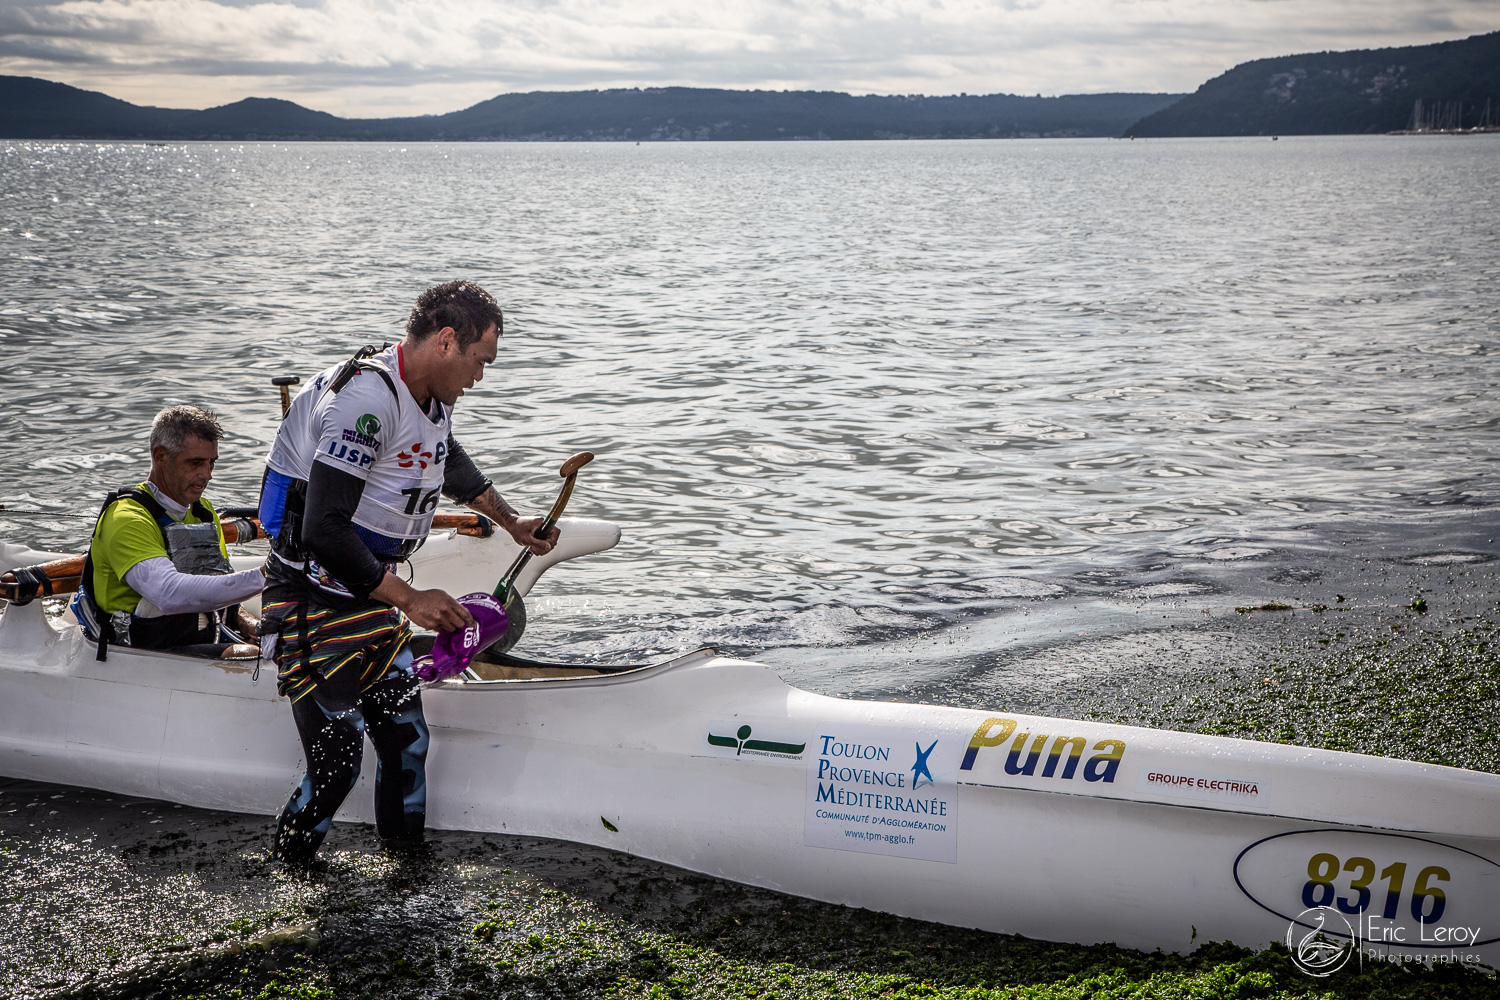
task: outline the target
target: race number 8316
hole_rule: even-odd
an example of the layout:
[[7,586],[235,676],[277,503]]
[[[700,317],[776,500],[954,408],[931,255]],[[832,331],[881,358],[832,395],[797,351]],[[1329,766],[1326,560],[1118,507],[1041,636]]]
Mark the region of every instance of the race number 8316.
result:
[[[1394,862],[1378,871],[1376,861],[1363,857],[1350,857],[1341,864],[1337,855],[1319,852],[1310,858],[1307,868],[1308,880],[1302,889],[1302,901],[1307,908],[1335,906],[1345,914],[1362,914],[1370,908],[1373,896],[1372,886],[1380,883],[1385,889],[1382,917],[1393,920],[1399,912],[1408,866],[1405,862]],[[1421,923],[1434,923],[1441,919],[1446,906],[1445,891],[1433,883],[1450,881],[1449,871],[1441,866],[1429,865],[1418,872],[1412,886],[1409,906],[1412,918]],[[1348,884],[1348,895],[1340,894],[1334,882],[1344,872],[1353,876]]]

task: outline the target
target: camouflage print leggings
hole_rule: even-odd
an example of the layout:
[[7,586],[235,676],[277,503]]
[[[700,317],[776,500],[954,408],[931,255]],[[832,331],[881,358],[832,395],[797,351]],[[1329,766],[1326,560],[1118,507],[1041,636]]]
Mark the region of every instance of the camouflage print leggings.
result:
[[375,811],[377,833],[385,840],[410,843],[422,840],[425,820],[425,761],[429,739],[417,681],[411,673],[411,652],[403,650],[385,674],[362,691],[353,707],[339,709],[336,704],[324,705],[316,688],[293,703],[292,710],[304,750],[308,770],[278,818],[273,856],[291,863],[307,863],[314,857],[330,826],[333,815],[358,780],[366,731],[376,750]]

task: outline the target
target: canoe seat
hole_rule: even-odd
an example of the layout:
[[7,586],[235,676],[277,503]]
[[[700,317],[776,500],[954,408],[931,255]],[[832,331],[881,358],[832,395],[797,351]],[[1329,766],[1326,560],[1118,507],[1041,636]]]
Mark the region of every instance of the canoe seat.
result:
[[469,668],[478,679],[486,681],[521,680],[540,678],[549,678],[595,676],[603,675],[605,671],[590,667],[539,664],[534,666],[518,666],[480,661],[476,660]]
[[[598,676],[639,669],[647,664],[577,664],[531,660],[492,647],[481,652],[460,679],[483,681],[513,681],[539,679]],[[432,633],[418,632],[411,639],[410,648],[416,657],[430,654],[435,637]]]

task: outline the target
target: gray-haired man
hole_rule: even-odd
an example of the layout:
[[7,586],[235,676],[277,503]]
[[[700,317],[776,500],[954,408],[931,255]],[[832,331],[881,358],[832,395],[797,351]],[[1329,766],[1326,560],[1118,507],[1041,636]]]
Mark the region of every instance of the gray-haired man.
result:
[[243,628],[253,624],[241,611],[239,621],[223,622],[221,612],[260,592],[264,578],[259,568],[236,572],[231,569],[217,515],[202,495],[211,478],[223,430],[213,412],[190,404],[164,408],[154,419],[150,441],[151,467],[147,481],[109,493],[97,520],[79,592],[72,605],[76,616],[98,645],[98,659],[105,659],[108,644],[159,649],[199,656],[234,655],[222,625]]

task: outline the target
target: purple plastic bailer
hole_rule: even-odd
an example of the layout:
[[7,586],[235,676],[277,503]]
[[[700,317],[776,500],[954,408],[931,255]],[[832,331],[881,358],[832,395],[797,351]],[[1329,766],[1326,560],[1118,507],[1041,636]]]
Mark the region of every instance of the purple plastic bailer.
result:
[[504,605],[491,594],[476,592],[457,598],[458,603],[464,606],[474,618],[475,625],[455,631],[440,633],[435,640],[431,656],[424,656],[414,661],[413,668],[419,679],[425,682],[433,682],[457,675],[467,667],[474,657],[504,636],[508,626],[508,618]]

